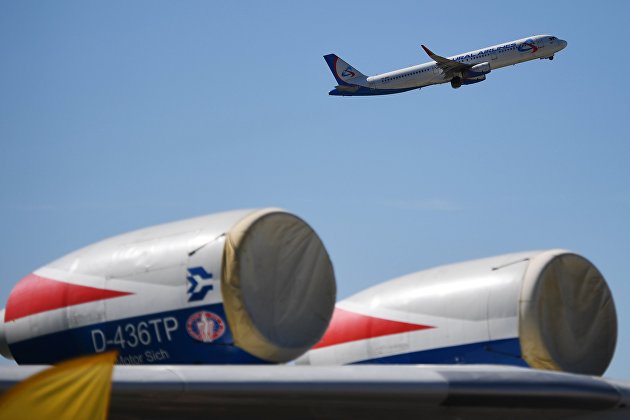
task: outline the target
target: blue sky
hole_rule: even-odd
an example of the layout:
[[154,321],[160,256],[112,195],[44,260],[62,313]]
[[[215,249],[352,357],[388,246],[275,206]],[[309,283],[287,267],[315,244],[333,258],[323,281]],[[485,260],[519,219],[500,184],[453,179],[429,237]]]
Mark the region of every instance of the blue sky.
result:
[[[630,147],[626,133],[628,88],[624,76],[630,64],[622,46],[629,38],[630,2],[607,3],[556,1],[462,3],[349,1],[345,2],[35,2],[0,2],[0,238],[0,302],[5,302],[13,283],[47,262],[94,241],[140,227],[229,209],[279,206],[299,214],[317,230],[334,259],[340,299],[383,280],[440,264],[522,250],[562,247],[581,253],[595,263],[606,277],[617,301],[620,340],[608,376],[630,380],[630,363],[622,355],[630,353],[630,295],[628,253],[630,249]],[[538,33],[551,33],[570,43],[553,61],[535,61],[490,73],[488,81],[456,90],[445,84],[398,95],[373,98],[337,98],[326,94],[336,84],[321,56],[333,51],[367,75],[429,61],[420,48],[422,42],[440,55],[454,54]]]

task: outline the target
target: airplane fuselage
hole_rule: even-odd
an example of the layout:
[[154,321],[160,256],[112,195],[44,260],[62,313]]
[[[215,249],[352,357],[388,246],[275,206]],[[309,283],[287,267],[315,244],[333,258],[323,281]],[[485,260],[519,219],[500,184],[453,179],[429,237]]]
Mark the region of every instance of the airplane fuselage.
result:
[[[339,83],[337,87],[329,93],[332,95],[351,96],[357,95],[361,96],[397,93],[432,85],[446,83],[458,78],[465,84],[470,84],[485,80],[485,75],[492,70],[536,59],[553,59],[554,54],[566,47],[567,42],[550,35],[538,35],[455,55],[446,59],[470,66],[482,65],[487,70],[474,77],[468,77],[460,71],[444,71],[440,64],[435,61],[372,76],[364,76],[350,66],[346,69],[337,66],[333,71]],[[360,76],[349,79],[342,76],[357,73]],[[453,87],[460,87],[454,83]]]

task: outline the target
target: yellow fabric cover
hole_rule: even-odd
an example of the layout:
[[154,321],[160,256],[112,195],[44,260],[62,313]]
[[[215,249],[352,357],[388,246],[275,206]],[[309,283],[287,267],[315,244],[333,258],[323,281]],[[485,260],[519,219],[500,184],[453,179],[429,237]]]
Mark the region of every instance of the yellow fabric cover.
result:
[[557,251],[553,253],[545,253],[533,259],[525,274],[521,295],[519,329],[522,355],[529,365],[535,368],[546,369],[593,375],[600,375],[604,373],[613,357],[617,335],[617,321],[615,307],[611,292],[600,272],[591,262],[576,254]]
[[117,352],[110,352],[90,356],[82,357],[61,363],[34,375],[21,382],[4,394],[0,399],[0,418],[17,420],[50,419],[62,419],[66,420],[79,419],[103,420],[107,418],[111,389],[111,380],[113,365],[117,356]]
[[319,237],[306,223],[296,216],[277,209],[264,209],[248,216],[231,229],[226,236],[221,283],[225,312],[236,345],[257,357],[272,362],[286,362],[294,359],[304,353],[322,337],[330,321],[336,298],[336,287],[332,263]]

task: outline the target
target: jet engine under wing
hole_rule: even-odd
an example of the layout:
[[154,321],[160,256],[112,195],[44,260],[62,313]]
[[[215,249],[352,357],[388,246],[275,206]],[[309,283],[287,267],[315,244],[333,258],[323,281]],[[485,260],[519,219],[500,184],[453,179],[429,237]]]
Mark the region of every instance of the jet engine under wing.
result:
[[[116,366],[114,370],[110,414],[111,419],[162,418],[259,418],[263,417],[286,418],[385,418],[480,419],[552,419],[563,418],[596,419],[621,419],[630,416],[630,384],[588,376],[514,367],[483,365],[454,366],[436,365],[288,366],[173,366],[145,366]],[[11,386],[45,367],[41,366],[0,367],[0,392],[4,392]]]
[[430,58],[434,60],[439,68],[447,75],[451,75],[455,73],[461,72],[472,67],[471,65],[463,63],[440,56],[434,53],[430,50],[424,45],[421,45],[424,50],[429,56]]

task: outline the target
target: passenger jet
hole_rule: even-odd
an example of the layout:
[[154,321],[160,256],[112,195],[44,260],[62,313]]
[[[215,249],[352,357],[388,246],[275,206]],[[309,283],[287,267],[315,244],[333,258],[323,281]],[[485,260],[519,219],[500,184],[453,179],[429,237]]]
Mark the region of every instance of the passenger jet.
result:
[[567,47],[567,42],[551,35],[538,35],[452,56],[447,58],[437,55],[423,45],[421,46],[433,61],[415,66],[373,76],[366,76],[333,53],[324,57],[338,83],[328,95],[343,96],[364,96],[394,94],[437,84],[449,82],[454,89],[465,85],[477,83],[486,79],[486,75],[495,69],[535,59],[546,59],[553,60],[554,54]]

